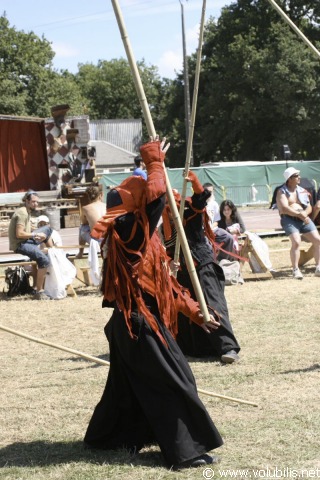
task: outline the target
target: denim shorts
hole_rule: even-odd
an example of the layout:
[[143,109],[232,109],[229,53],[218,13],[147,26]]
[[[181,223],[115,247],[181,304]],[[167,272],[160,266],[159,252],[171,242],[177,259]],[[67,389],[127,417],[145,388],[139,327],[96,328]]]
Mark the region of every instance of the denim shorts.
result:
[[307,224],[304,223],[303,220],[298,219],[297,217],[293,217],[288,215],[282,215],[281,218],[280,222],[282,227],[285,232],[286,235],[289,236],[294,233],[298,233],[303,234],[309,233],[312,231],[316,230],[316,228],[315,224],[311,221]]
[[81,224],[79,230],[79,241],[80,245],[83,245],[85,243],[90,244],[91,237],[90,232],[90,226],[87,224]]
[[[38,268],[44,268],[48,267],[50,263],[48,257],[39,247],[39,242],[31,238],[19,244],[15,252],[21,254],[28,256],[31,260],[36,261]],[[45,243],[52,234],[52,230],[49,226],[45,226],[36,230],[37,232],[41,232],[45,233],[47,237]]]

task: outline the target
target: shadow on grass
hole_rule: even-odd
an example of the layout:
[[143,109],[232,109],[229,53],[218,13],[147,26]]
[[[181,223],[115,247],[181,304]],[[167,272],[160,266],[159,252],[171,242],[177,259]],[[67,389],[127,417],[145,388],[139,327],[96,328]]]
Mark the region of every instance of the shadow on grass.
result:
[[311,372],[315,371],[320,370],[320,364],[315,364],[311,366],[303,369],[289,370],[283,372],[279,372],[282,374],[297,373],[302,373]]
[[[79,356],[74,356],[76,357],[70,357],[66,359],[69,361],[77,363],[76,362],[87,364],[84,366],[86,367],[92,368],[101,367],[105,367],[104,365],[97,363],[93,363],[93,361],[89,360]],[[98,355],[91,355],[98,359],[110,362],[110,355],[108,354],[102,354]]]
[[0,468],[19,467],[41,467],[79,462],[84,462],[98,464],[109,464],[114,465],[119,464],[128,465],[132,464],[141,466],[160,467],[165,467],[164,461],[160,452],[150,451],[143,451],[135,455],[124,449],[118,450],[92,450],[85,447],[82,441],[60,442],[37,441],[26,443],[20,442],[14,443],[5,447],[0,450]]

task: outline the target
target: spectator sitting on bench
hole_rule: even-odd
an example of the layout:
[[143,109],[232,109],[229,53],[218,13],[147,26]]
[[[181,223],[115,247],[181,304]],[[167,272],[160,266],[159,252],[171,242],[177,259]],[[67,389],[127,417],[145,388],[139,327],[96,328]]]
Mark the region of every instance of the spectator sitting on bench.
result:
[[218,222],[218,226],[220,229],[224,229],[232,235],[234,240],[234,249],[238,254],[240,249],[238,240],[238,236],[244,233],[246,229],[245,225],[240,214],[237,209],[236,205],[230,200],[224,200],[220,206],[220,219]]
[[293,271],[293,278],[301,280],[304,276],[299,269],[301,234],[308,241],[312,243],[314,250],[314,256],[316,264],[315,276],[320,277],[320,236],[315,225],[310,217],[312,210],[310,199],[310,195],[308,191],[300,186],[300,171],[292,167],[288,167],[284,172],[285,183],[280,188],[277,193],[277,205],[281,219],[281,225],[286,235],[290,237],[291,245],[290,255]]
[[38,194],[32,190],[28,190],[22,200],[26,205],[19,208],[14,212],[9,225],[9,248],[16,253],[28,256],[31,260],[36,261],[38,268],[36,282],[36,291],[34,297],[37,300],[43,300],[50,299],[44,293],[44,284],[49,261],[48,257],[39,247],[40,243],[45,243],[47,247],[52,247],[51,235],[52,231],[51,227],[47,226],[31,231],[31,214],[36,211],[39,201]]
[[223,259],[234,260],[232,256],[228,255],[228,251],[229,252],[233,253],[234,240],[232,234],[225,229],[219,226],[219,222],[221,218],[219,207],[214,195],[214,189],[213,184],[208,182],[201,185],[212,194],[208,199],[206,208],[209,218],[209,224],[214,233],[215,237],[215,241],[222,246],[223,250],[219,250],[217,254],[217,262]]

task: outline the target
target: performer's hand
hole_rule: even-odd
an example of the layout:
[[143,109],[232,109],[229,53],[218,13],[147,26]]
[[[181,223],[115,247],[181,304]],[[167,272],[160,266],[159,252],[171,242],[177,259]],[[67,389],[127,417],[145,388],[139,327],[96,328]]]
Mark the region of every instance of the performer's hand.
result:
[[192,186],[194,193],[199,194],[203,192],[204,190],[204,189],[196,174],[192,171],[190,169],[187,176],[185,176],[185,180],[192,183]]
[[[165,154],[168,150],[170,146],[170,143],[168,143],[165,147],[166,137],[163,137],[163,138],[160,144],[160,150]],[[159,135],[154,136],[156,137],[150,136],[150,142],[158,142],[159,140]]]
[[[207,322],[200,325],[203,330],[207,333],[211,333],[210,332],[219,328],[220,324],[214,317],[214,316],[210,314],[209,317],[210,320]],[[199,318],[203,318],[203,314],[199,313]]]
[[176,262],[173,260],[171,260],[169,264],[170,270],[172,274],[174,274],[179,270],[180,266],[180,262]]

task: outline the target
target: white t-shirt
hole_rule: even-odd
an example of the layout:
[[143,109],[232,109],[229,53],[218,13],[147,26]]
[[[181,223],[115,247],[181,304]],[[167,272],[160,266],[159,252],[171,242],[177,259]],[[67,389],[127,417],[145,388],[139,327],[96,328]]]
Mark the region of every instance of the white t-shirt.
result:
[[210,224],[214,224],[212,223],[217,222],[221,219],[219,206],[215,199],[211,196],[207,204],[206,209],[209,216]]

